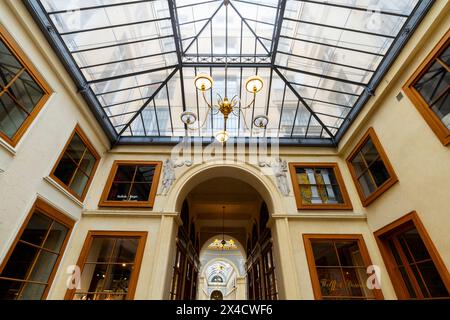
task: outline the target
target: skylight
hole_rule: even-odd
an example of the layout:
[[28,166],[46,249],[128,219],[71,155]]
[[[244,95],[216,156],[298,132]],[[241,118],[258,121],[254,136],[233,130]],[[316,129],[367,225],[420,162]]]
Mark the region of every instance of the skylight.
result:
[[[192,111],[202,117],[206,114],[207,107],[192,82],[200,72],[214,77],[215,85],[208,95],[213,101],[217,94],[231,96],[238,95],[242,104],[251,99],[243,89],[243,82],[248,76],[256,74],[264,79],[264,87],[253,106],[243,118],[239,114],[230,116],[227,129],[232,137],[250,139],[265,137],[279,138],[281,144],[319,145],[335,145],[371,95],[414,29],[431,5],[433,1],[401,0],[394,1],[344,0],[323,1],[299,0],[144,0],[138,1],[100,0],[26,0],[26,4],[74,79],[81,92],[113,143],[174,143],[187,136],[207,141],[224,125],[220,114],[211,116],[203,129],[192,132],[187,129],[180,119],[182,111]],[[250,122],[255,114],[264,114],[270,119],[266,129],[247,128],[244,121]]]

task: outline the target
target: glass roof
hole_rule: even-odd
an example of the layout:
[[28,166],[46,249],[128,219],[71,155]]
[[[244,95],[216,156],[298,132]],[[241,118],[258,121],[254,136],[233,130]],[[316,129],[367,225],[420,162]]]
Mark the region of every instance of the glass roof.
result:
[[[227,126],[230,136],[250,139],[258,137],[279,137],[285,143],[335,145],[369,97],[374,94],[377,85],[414,28],[429,8],[431,1],[405,0],[202,0],[26,0],[26,4],[69,71],[83,95],[110,138],[115,143],[175,142],[186,136],[210,138],[223,127],[223,114],[209,114],[201,130],[189,130],[180,119],[181,112],[194,111],[200,120],[205,117],[208,107],[194,85],[194,77],[203,72],[214,78],[214,87],[206,96],[214,103],[218,94],[230,97],[237,95],[242,106],[253,98],[243,87],[247,77],[257,74],[263,78],[264,86],[252,107],[237,115],[231,114]],[[261,129],[253,126],[253,117],[261,114],[269,118],[268,127]]]

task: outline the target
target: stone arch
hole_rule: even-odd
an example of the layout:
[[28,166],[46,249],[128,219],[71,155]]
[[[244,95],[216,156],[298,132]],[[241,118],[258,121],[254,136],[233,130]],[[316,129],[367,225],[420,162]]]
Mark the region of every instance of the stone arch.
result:
[[183,203],[190,191],[203,182],[218,177],[228,177],[240,180],[249,184],[261,195],[262,199],[266,202],[270,215],[277,213],[284,212],[281,196],[273,180],[268,176],[263,174],[262,171],[255,167],[245,163],[219,164],[213,162],[205,164],[198,165],[187,170],[176,180],[168,197],[166,211],[171,212],[180,212]]

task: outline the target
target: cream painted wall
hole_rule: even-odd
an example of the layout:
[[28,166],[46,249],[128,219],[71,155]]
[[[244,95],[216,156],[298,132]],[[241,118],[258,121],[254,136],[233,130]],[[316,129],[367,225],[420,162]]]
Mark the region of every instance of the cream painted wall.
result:
[[[274,204],[270,223],[274,240],[274,251],[280,298],[297,299],[312,299],[313,295],[302,237],[303,233],[343,233],[362,234],[373,263],[382,267],[382,290],[386,299],[395,299],[395,294],[373,236],[373,232],[412,210],[416,210],[445,263],[450,268],[449,214],[450,200],[450,150],[441,144],[406,96],[399,103],[395,97],[407,79],[450,26],[450,2],[442,0],[436,3],[401,54],[381,85],[348,132],[337,149],[325,148],[280,148],[280,157],[289,162],[338,162],[354,210],[336,211],[297,211],[290,176],[288,182],[292,193],[284,198],[279,192],[273,177],[261,174],[258,166],[240,163],[226,164],[228,171],[243,179],[249,178],[254,187],[268,194]],[[168,196],[158,195],[153,210],[124,210],[98,209],[98,202],[114,160],[164,160],[171,156],[171,148],[162,146],[121,146],[109,151],[109,143],[75,88],[69,77],[20,1],[6,0],[0,2],[0,21],[17,41],[55,92],[14,150],[0,142],[0,174],[0,261],[4,257],[28,212],[38,195],[54,205],[64,213],[78,221],[73,232],[49,295],[49,299],[62,299],[65,292],[66,268],[76,262],[88,230],[132,230],[149,232],[136,293],[136,299],[157,299],[168,298],[172,270],[176,232],[179,221],[176,210],[180,192],[194,187],[196,183],[223,170],[222,163],[207,163],[176,169],[177,179]],[[368,207],[363,208],[344,160],[363,133],[371,126],[375,129],[400,181]],[[84,203],[79,203],[43,178],[48,176],[76,123],[79,123],[102,157],[100,164]]]

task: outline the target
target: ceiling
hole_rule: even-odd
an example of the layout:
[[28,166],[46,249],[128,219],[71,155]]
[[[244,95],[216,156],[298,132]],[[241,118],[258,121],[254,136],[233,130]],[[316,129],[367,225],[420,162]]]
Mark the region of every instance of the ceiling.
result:
[[[336,145],[368,99],[372,96],[385,73],[433,2],[429,0],[335,0],[331,1],[293,0],[85,0],[70,1],[50,0],[25,0],[26,5],[69,72],[112,144],[137,144],[176,143],[188,135],[192,140],[212,141],[215,132],[223,129],[223,118],[221,114],[208,116],[204,129],[192,131],[187,129],[179,117],[183,111],[194,111],[201,119],[206,116],[207,106],[192,82],[197,74],[206,73],[214,77],[215,85],[206,98],[214,101],[217,95],[232,97],[238,95],[241,106],[252,99],[243,88],[246,77],[256,74],[264,79],[264,89],[257,95],[255,103],[241,115],[230,115],[227,130],[234,139],[253,140],[266,137],[278,138],[281,145]],[[269,117],[269,123],[266,129],[257,129],[251,124],[254,117],[261,114]]]

